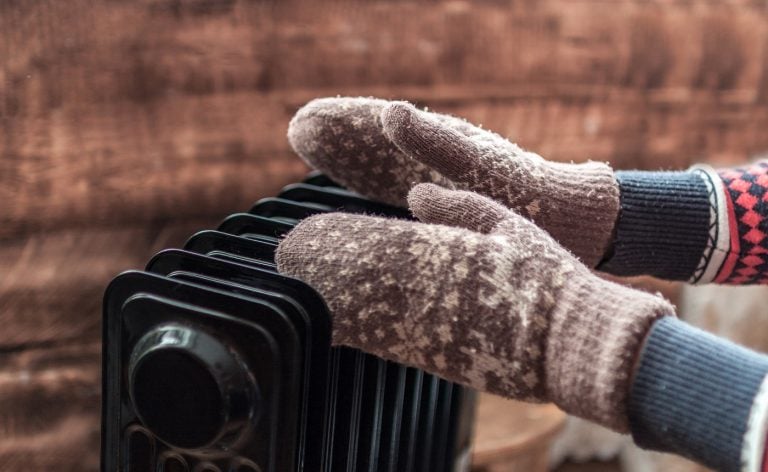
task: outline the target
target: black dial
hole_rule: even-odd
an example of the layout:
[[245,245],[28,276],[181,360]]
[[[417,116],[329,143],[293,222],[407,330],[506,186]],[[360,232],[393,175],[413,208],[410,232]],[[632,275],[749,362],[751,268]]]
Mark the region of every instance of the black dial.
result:
[[143,336],[134,347],[129,366],[130,395],[138,416],[147,428],[163,442],[182,449],[199,449],[224,446],[237,439],[245,424],[257,416],[258,390],[235,353],[216,338],[200,330],[176,324],[158,326]]

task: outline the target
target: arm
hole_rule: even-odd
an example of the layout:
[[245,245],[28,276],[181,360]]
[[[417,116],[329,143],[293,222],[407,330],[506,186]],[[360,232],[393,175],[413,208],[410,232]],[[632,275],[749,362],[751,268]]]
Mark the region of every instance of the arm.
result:
[[[655,319],[648,331],[635,333],[643,340],[629,374],[631,379],[627,409],[629,431],[638,445],[645,448],[682,455],[720,471],[760,470],[765,448],[765,430],[768,425],[768,387],[763,385],[768,371],[768,356],[754,352],[712,335],[672,317]],[[433,185],[420,185],[414,188],[409,199],[413,213],[422,221],[475,229],[484,227],[484,222],[495,219],[493,202],[465,192],[447,191]],[[634,303],[628,298],[627,302],[631,307]]]
[[760,465],[766,423],[762,384],[768,370],[768,358],[703,332],[674,318],[674,308],[660,297],[637,291],[599,278],[534,224],[494,202],[471,192],[451,191],[432,185],[418,185],[409,196],[411,210],[423,223],[355,215],[321,215],[302,221],[281,243],[276,254],[279,271],[311,283],[324,297],[333,315],[333,340],[403,364],[415,366],[461,384],[511,398],[530,401],[552,401],[567,412],[624,433],[630,433],[642,447],[681,454],[721,471],[740,471],[744,462],[753,470]]
[[635,370],[628,405],[629,424],[634,441],[643,448],[678,454],[706,465],[718,471],[762,471],[768,420],[768,356],[751,351],[698,329],[677,319],[667,318],[655,322],[649,333]]
[[760,162],[748,167],[716,170],[701,165],[687,172],[615,172],[620,191],[620,210],[612,246],[598,269],[617,275],[631,275],[648,274],[672,280],[683,280],[694,283],[764,284],[768,281],[768,163]]

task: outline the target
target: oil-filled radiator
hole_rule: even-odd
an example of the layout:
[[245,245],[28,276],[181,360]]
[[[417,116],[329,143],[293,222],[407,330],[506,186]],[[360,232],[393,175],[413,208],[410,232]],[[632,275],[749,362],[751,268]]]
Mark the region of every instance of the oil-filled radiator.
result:
[[422,371],[377,358],[354,349],[330,346],[331,320],[323,299],[308,285],[277,273],[273,255],[279,238],[306,216],[331,211],[360,212],[410,219],[406,210],[373,202],[341,188],[320,174],[313,174],[302,183],[289,185],[275,198],[260,199],[248,213],[233,214],[215,230],[202,231],[191,237],[182,249],[168,249],[155,255],[144,270],[122,273],[111,282],[104,297],[103,344],[102,469],[106,471],[282,472],[363,471],[402,472],[455,471],[467,469],[475,398],[472,391]]

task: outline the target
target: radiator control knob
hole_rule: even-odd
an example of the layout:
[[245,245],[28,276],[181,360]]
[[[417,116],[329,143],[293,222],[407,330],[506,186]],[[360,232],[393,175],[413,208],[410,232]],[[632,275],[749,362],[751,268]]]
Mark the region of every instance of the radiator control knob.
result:
[[238,438],[245,424],[257,417],[258,390],[236,353],[214,337],[201,330],[175,324],[166,324],[155,328],[144,335],[135,345],[129,363],[129,391],[135,411],[140,420],[157,438],[174,447],[185,449],[202,449],[226,446]]

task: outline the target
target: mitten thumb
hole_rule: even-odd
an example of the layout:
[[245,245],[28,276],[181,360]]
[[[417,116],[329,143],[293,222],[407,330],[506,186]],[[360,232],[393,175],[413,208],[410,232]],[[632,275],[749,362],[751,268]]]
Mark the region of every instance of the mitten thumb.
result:
[[482,233],[490,233],[502,221],[511,216],[511,211],[502,205],[488,198],[473,192],[447,189],[433,184],[423,183],[412,188],[407,197],[409,207],[412,213],[423,223],[438,224],[464,228]]

